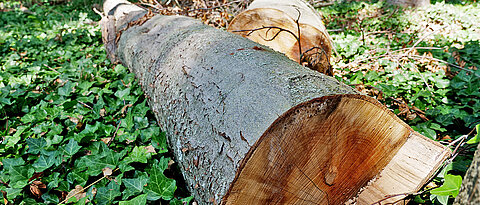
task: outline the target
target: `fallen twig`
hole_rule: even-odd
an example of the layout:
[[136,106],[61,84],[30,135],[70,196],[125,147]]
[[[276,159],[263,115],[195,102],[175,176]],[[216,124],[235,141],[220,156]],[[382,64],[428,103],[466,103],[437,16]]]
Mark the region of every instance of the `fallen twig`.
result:
[[[78,191],[73,194],[72,194],[65,199],[61,202],[60,201],[59,205],[62,204],[66,203],[69,199],[80,193],[81,193],[93,185],[99,182],[108,176],[106,175],[104,175],[104,176],[97,180],[87,186],[83,188],[79,191]],[[118,170],[120,168],[117,168],[112,171],[113,172],[114,172]]]

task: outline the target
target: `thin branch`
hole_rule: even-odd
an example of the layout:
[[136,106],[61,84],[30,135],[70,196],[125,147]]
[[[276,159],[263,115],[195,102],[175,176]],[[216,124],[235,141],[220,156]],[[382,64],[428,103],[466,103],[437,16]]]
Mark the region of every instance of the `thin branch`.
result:
[[77,102],[81,104],[85,107],[89,108],[89,109],[93,110],[93,108],[87,104],[81,101],[76,100],[78,101]]
[[303,53],[302,54],[301,40],[300,25],[299,20],[301,16],[301,13],[298,8],[294,8],[297,10],[298,14],[298,16],[296,20],[295,21],[295,22],[297,25],[298,38],[297,38],[299,50],[300,57],[299,62],[301,62],[301,57]]
[[[104,176],[97,180],[85,187],[80,190],[69,196],[67,196],[67,198],[61,202],[60,201],[59,205],[62,204],[66,203],[69,199],[80,193],[81,193],[93,185],[99,182],[108,176],[106,175],[104,175]],[[117,168],[113,170],[112,173],[118,170],[120,168]]]
[[473,71],[469,69],[464,68],[454,64],[450,63],[446,61],[431,57],[427,56],[412,55],[408,57],[417,58],[427,58],[431,60],[434,60],[435,61],[444,63],[450,66],[452,66],[459,69],[469,72],[473,73],[476,77],[480,77],[479,75],[478,75]]
[[113,141],[114,140],[119,129],[119,125],[120,126],[122,121],[120,120],[121,121],[117,124],[116,131],[115,131],[113,136],[110,140],[107,145],[108,148],[110,145]]
[[42,64],[51,70],[57,73],[57,74],[61,74],[61,73],[53,68],[52,68],[46,64]]
[[235,0],[237,1],[232,1],[221,5],[205,8],[200,8],[187,10],[187,12],[195,11],[200,10],[209,10],[213,9],[220,8],[227,6],[234,3],[242,2],[244,0]]
[[426,38],[431,35],[432,35],[445,28],[449,26],[450,25],[447,25],[435,31],[429,33],[418,40],[414,44],[408,51],[407,54],[414,50],[416,46]]

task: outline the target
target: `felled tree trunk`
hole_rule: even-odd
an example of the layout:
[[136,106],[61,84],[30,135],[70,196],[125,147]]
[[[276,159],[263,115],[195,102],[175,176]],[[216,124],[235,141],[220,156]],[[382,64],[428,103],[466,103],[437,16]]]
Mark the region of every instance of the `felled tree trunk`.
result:
[[475,153],[474,158],[463,180],[459,193],[456,198],[454,204],[480,204],[480,185],[479,181],[480,173],[480,144]]
[[428,140],[414,131],[374,99],[359,94],[349,87],[332,78],[301,66],[281,54],[242,37],[207,26],[193,19],[179,16],[155,16],[147,21],[149,15],[143,16],[146,12],[126,1],[106,0],[104,7],[105,15],[102,21],[103,35],[109,56],[128,67],[137,77],[162,129],[167,132],[168,142],[185,178],[188,188],[199,203],[244,204],[341,204],[350,199],[360,204],[373,203],[388,194],[416,191],[440,164],[447,154],[441,146]]

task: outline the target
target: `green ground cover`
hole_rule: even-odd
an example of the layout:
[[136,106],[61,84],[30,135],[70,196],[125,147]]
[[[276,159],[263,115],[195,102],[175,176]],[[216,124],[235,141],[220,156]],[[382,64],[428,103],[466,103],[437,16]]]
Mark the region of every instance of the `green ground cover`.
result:
[[[28,9],[36,14],[24,13],[17,9],[0,13],[0,60],[1,64],[0,81],[0,121],[1,131],[0,158],[2,169],[0,169],[0,189],[4,194],[4,198],[14,204],[59,203],[69,194],[82,191],[67,201],[82,205],[89,201],[98,204],[145,204],[147,200],[151,202],[161,201],[176,204],[187,202],[192,198],[181,199],[173,193],[177,190],[176,181],[172,179],[171,160],[167,155],[166,138],[156,123],[140,88],[133,75],[122,66],[114,66],[108,61],[102,44],[99,26],[95,22],[99,17],[81,4],[71,4],[65,5],[34,5]],[[16,4],[7,2],[8,6],[12,7]]]
[[[5,199],[14,204],[59,203],[70,195],[80,191],[67,201],[74,203],[119,204],[169,203],[174,204],[188,203],[191,199],[185,191],[166,146],[166,139],[156,122],[133,75],[124,66],[111,64],[107,59],[101,40],[100,28],[95,22],[100,19],[91,9],[92,5],[99,2],[73,1],[59,6],[46,3],[29,5],[30,13],[22,12],[18,2],[0,2],[0,26],[0,189]],[[480,35],[480,6],[475,3],[458,2],[454,4],[440,2],[422,9],[402,9],[390,7],[380,2],[342,2],[321,9],[339,54],[334,63],[336,78],[379,100],[419,132],[430,138],[447,144],[470,133],[468,140],[474,135],[471,131],[480,121]],[[476,143],[460,146],[457,156],[421,194],[413,196],[417,204],[450,204],[458,191],[461,180],[471,160]]]
[[[355,87],[359,91],[376,98],[383,103],[417,131],[429,138],[448,144],[452,142],[458,142],[451,145],[452,149],[461,142],[455,140],[464,137],[472,138],[475,132],[471,132],[480,121],[480,51],[480,6],[476,3],[452,3],[438,2],[428,7],[415,9],[402,9],[389,6],[382,2],[345,2],[321,9],[325,17],[326,24],[331,33],[339,54],[334,65],[337,79]],[[461,183],[461,179],[469,165],[476,146],[470,143],[459,147],[453,162],[447,165],[433,182],[425,188],[426,192],[415,196],[416,203],[435,203],[446,204],[452,201],[458,192]],[[442,187],[427,191],[444,183]]]

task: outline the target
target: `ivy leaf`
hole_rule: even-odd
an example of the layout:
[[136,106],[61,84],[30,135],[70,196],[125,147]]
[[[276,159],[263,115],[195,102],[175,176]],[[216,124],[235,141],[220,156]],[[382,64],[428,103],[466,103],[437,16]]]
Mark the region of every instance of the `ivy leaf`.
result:
[[137,178],[127,179],[128,178],[122,179],[122,181],[126,188],[123,192],[123,198],[124,200],[131,196],[137,195],[143,191],[143,187],[148,183],[149,179],[146,175],[141,175]]
[[6,158],[2,160],[3,165],[4,169],[9,169],[15,167],[13,166],[18,166],[26,164],[25,163],[25,161],[21,158]]
[[444,180],[444,184],[441,186],[437,188],[430,191],[430,193],[439,196],[451,196],[455,197],[458,195],[460,187],[461,187],[462,179],[462,177],[457,175],[446,174]]
[[0,173],[0,181],[4,183],[8,183],[9,181],[9,177],[6,172],[5,170],[1,170]]
[[41,198],[43,199],[45,203],[50,204],[58,204],[59,202],[59,200],[57,196],[53,194],[45,193],[43,194],[42,194]]
[[74,139],[70,139],[68,144],[64,146],[61,147],[62,150],[65,155],[72,156],[80,150],[82,148],[78,144]]
[[183,199],[177,199],[175,198],[171,200],[169,204],[172,205],[181,205],[190,204],[190,202],[193,198],[193,196],[189,196],[191,197],[181,198]]
[[73,90],[74,84],[70,82],[72,81],[67,81],[63,86],[58,89],[58,94],[61,96],[68,96]]
[[112,203],[116,197],[121,195],[120,188],[120,186],[113,181],[112,181],[105,187],[98,188],[98,190],[96,196],[97,204],[102,205],[108,204],[112,204]]
[[53,165],[55,164],[55,155],[52,155],[47,157],[44,155],[40,155],[40,157],[34,162],[33,167],[34,167],[36,172],[41,172],[49,168]]
[[147,163],[147,160],[151,157],[151,153],[147,153],[148,150],[143,147],[135,146],[130,154],[125,159],[127,163],[136,162]]
[[60,173],[58,172],[54,172],[53,174],[49,176],[50,181],[47,186],[47,189],[51,190],[50,189],[58,187],[58,185],[61,180],[60,178],[59,180],[59,177]]
[[467,141],[467,144],[474,144],[480,142],[479,131],[480,133],[480,124],[477,124],[476,127],[476,133],[477,133],[474,137]]
[[124,97],[128,95],[129,93],[130,95],[130,88],[125,88],[127,89],[119,90],[115,93],[115,96],[119,98],[120,99],[124,99]]
[[45,149],[47,144],[46,140],[43,138],[27,138],[26,141],[29,147],[28,152],[28,153],[37,154],[41,151]]
[[[152,167],[148,172],[150,175],[150,179],[148,184],[145,188],[145,193],[149,194],[148,195],[148,199],[151,200],[157,200],[161,198],[165,200],[171,200],[173,197],[174,192],[176,189],[176,184],[175,180],[167,178],[163,173],[167,165],[160,166],[161,163],[155,162]],[[163,161],[165,160],[161,160],[161,162]],[[162,159],[164,159],[163,156]]]
[[143,194],[143,195],[138,196],[128,201],[120,201],[119,204],[122,205],[145,205],[147,200],[147,194]]
[[447,205],[448,203],[449,196],[445,196],[431,195],[430,198],[430,200],[433,202],[436,198],[438,202],[443,205]]
[[21,188],[25,187],[28,183],[29,178],[33,175],[34,171],[33,169],[30,169],[26,166],[14,166],[9,169],[10,183],[9,183],[12,188]]
[[79,169],[83,169],[87,166],[88,172],[87,170],[88,175],[92,176],[97,175],[101,173],[103,168],[107,167],[113,169],[119,164],[123,161],[121,160],[128,150],[126,149],[119,153],[116,152],[107,147],[104,143],[100,143],[100,153],[85,156],[81,157],[78,161],[75,166]]
[[6,188],[7,195],[7,199],[10,201],[14,199],[19,195],[20,195],[20,194],[22,190],[21,188]]
[[13,136],[6,136],[7,143],[5,148],[12,147],[16,144],[21,140],[21,134],[25,131],[28,126],[21,126],[17,128],[17,130]]
[[154,147],[155,148],[159,150],[158,152],[159,154],[164,153],[168,151],[167,149],[167,145],[166,134],[165,132],[161,132],[161,133],[157,135],[155,134],[153,135],[152,140],[152,144]]

